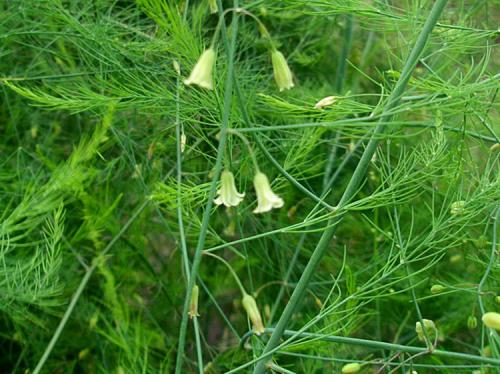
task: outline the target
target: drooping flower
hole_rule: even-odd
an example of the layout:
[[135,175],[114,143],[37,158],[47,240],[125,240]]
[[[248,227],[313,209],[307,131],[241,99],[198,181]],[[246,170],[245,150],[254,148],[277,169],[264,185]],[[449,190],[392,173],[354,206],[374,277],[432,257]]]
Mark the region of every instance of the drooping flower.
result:
[[237,191],[233,174],[229,171],[225,170],[221,173],[221,186],[216,193],[219,195],[215,200],[214,198],[214,203],[218,205],[223,205],[227,207],[236,206],[242,201],[245,194]]
[[255,334],[260,335],[265,331],[261,316],[259,311],[255,300],[251,295],[245,294],[242,300],[242,304],[249,318],[252,323],[252,328]]
[[291,89],[294,85],[293,80],[292,73],[283,54],[279,51],[275,49],[271,52],[271,56],[274,74],[275,80],[280,91]]
[[258,204],[257,208],[253,210],[253,213],[262,213],[267,212],[274,208],[278,208],[283,207],[284,203],[283,199],[276,195],[271,189],[269,181],[266,175],[258,170],[254,177],[254,187],[256,191]]
[[212,71],[215,61],[215,50],[211,47],[203,52],[199,59],[195,65],[190,75],[184,82],[187,85],[196,85],[200,87],[213,90]]
[[488,312],[484,314],[483,313],[482,320],[484,324],[484,325],[490,328],[500,331],[500,314],[498,313],[492,312]]

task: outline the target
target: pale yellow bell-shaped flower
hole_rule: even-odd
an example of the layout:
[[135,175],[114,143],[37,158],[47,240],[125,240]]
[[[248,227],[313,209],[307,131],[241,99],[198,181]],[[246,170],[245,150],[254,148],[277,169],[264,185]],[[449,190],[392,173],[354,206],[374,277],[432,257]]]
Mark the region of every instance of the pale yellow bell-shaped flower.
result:
[[294,85],[293,80],[292,73],[284,56],[279,50],[274,50],[271,52],[271,56],[275,80],[280,91],[291,89]]
[[203,52],[196,64],[191,72],[190,76],[183,81],[187,85],[196,85],[200,87],[212,90],[213,88],[212,71],[215,61],[215,51],[212,47]]
[[214,199],[214,203],[218,205],[223,205],[227,207],[236,206],[242,201],[245,194],[237,191],[233,174],[229,171],[224,170],[221,174],[221,187],[217,190],[218,198]]
[[284,202],[282,198],[275,194],[272,190],[268,179],[266,175],[258,170],[254,177],[254,187],[256,191],[258,205],[256,209],[253,210],[253,213],[262,213],[267,212],[274,208],[279,208],[283,206]]
[[484,314],[483,313],[482,320],[484,324],[484,325],[490,328],[500,331],[500,314],[498,313],[492,312],[488,312]]
[[255,300],[251,295],[245,294],[242,300],[242,304],[249,318],[252,323],[252,328],[255,334],[260,335],[265,331],[260,312],[259,311]]

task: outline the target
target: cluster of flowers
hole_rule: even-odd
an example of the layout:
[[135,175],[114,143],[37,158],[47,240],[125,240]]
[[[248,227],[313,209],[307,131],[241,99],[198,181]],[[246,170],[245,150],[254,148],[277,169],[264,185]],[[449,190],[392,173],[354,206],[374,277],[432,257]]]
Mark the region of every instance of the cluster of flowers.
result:
[[[256,192],[258,205],[253,211],[253,213],[262,213],[267,212],[274,208],[281,208],[284,204],[283,199],[274,193],[271,188],[269,181],[266,175],[260,171],[257,171],[254,177],[254,187]],[[243,199],[246,193],[239,193],[236,188],[235,183],[234,176],[232,172],[225,170],[221,174],[221,186],[217,192],[218,196],[214,201],[215,204],[230,207],[237,206]]]
[[[203,52],[194,67],[190,75],[184,82],[187,85],[196,85],[203,88],[211,90],[213,89],[212,71],[215,64],[216,53],[214,47],[212,46]],[[292,73],[284,56],[281,52],[274,48],[271,51],[271,57],[275,81],[280,91],[288,90],[294,87]]]
[[[240,134],[249,147],[256,169],[253,182],[257,198],[257,206],[252,212],[257,213],[268,212],[274,208],[281,208],[284,204],[283,199],[272,191],[268,178],[264,173],[260,171],[248,141]],[[215,37],[219,31],[218,27],[211,46],[203,52],[195,65],[188,78],[184,80],[184,84],[197,86],[212,91],[214,86],[212,76],[216,58],[215,43]],[[220,177],[220,187],[217,191],[217,196],[214,200],[215,204],[230,207],[236,207],[243,199],[246,193],[241,193],[237,190],[233,173],[228,170],[223,170]],[[280,91],[288,90],[294,87],[292,73],[283,54],[272,45],[270,51],[275,81]],[[264,325],[255,299],[243,290],[242,305],[252,323],[253,332],[259,335],[265,332]],[[189,317],[194,318],[198,316],[198,298],[199,290],[196,284],[192,290]],[[257,21],[263,34],[270,39],[269,34],[262,23],[251,14],[241,9],[234,9],[248,15]],[[217,7],[215,1],[209,1],[211,12],[217,12]],[[180,69],[176,67],[178,74]]]
[[[183,81],[187,85],[195,85],[205,89],[212,90],[214,86],[212,76],[213,67],[215,66],[216,53],[212,43],[212,46],[205,50],[201,55],[190,74],[188,78]],[[262,213],[267,212],[274,208],[281,208],[284,204],[283,199],[274,193],[271,188],[269,181],[266,175],[257,169],[254,179],[254,186],[256,191],[258,206],[252,211],[255,213]],[[230,207],[237,206],[243,199],[246,194],[237,192],[233,175],[230,171],[224,170],[221,175],[221,187],[217,192],[218,196],[214,201],[215,204]],[[291,89],[294,85],[291,71],[283,54],[274,47],[271,47],[271,57],[275,81],[280,91]],[[264,34],[268,36],[268,33],[263,26],[260,28],[264,30]]]

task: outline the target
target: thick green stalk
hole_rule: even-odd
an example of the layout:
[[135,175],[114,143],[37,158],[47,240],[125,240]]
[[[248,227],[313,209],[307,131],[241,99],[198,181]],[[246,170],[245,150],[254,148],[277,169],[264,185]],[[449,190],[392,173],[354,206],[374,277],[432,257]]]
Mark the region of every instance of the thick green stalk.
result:
[[[338,225],[342,220],[344,214],[339,214],[331,219],[328,223],[329,228],[325,230],[313,253],[276,326],[262,354],[264,357],[277,346],[293,314],[297,309],[306,292],[308,285],[332,239]],[[440,15],[448,0],[437,0],[434,5],[412,50],[405,64],[400,77],[387,101],[384,112],[390,111],[397,105],[401,97],[429,37]],[[372,134],[371,138],[364,152],[338,205],[340,209],[347,204],[355,195],[364,177],[371,159],[376,150],[380,140],[380,136],[384,131],[386,127],[385,123],[391,119],[391,115],[382,115]],[[265,371],[267,359],[260,359],[254,370],[254,374],[261,374]]]
[[220,134],[219,143],[213,177],[204,212],[197,244],[193,258],[188,285],[187,285],[181,322],[179,336],[175,373],[180,374],[182,371],[182,367],[187,329],[188,319],[188,314],[192,290],[195,284],[202,256],[202,251],[204,247],[212,208],[218,182],[222,168],[225,147],[227,136],[227,131],[231,109],[233,89],[233,80],[234,54],[237,31],[237,21],[238,17],[236,13],[233,17],[232,28],[231,43],[229,49],[229,54],[224,96],[224,104],[222,118],[222,124]]
[[[308,233],[304,233],[301,237],[296,247],[292,258],[290,262],[284,279],[283,280],[283,285],[281,286],[273,304],[268,322],[270,324],[272,324],[275,315],[281,302],[283,295],[291,277],[293,271],[303,244]],[[340,173],[344,168],[347,164],[349,160],[353,157],[356,152],[361,145],[363,140],[362,137],[356,144],[353,150],[348,153],[344,158],[342,162],[338,165],[337,169],[333,175],[327,181],[323,188],[321,199],[325,199]],[[325,170],[325,176],[327,173]]]

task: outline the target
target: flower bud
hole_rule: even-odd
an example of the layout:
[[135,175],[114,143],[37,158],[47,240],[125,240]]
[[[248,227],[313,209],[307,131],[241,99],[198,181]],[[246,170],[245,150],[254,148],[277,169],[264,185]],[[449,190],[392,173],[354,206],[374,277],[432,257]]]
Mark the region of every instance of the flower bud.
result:
[[89,321],[89,327],[90,329],[94,329],[96,327],[99,320],[99,315],[97,312],[93,314]]
[[218,205],[223,205],[227,207],[236,206],[242,201],[245,194],[237,191],[233,174],[229,171],[225,170],[221,173],[221,187],[217,191],[218,197],[213,202]]
[[473,241],[477,248],[482,249],[483,249],[487,248],[488,244],[488,239],[486,236],[482,235],[480,235],[477,239]]
[[423,320],[424,328],[420,322],[420,321],[416,322],[416,326],[415,330],[417,334],[420,341],[425,341],[426,337],[424,331],[425,327],[425,331],[431,340],[432,339],[434,338],[436,334],[436,328],[434,323],[432,320],[424,319]]
[[263,173],[259,171],[255,174],[254,181],[254,187],[256,191],[258,204],[257,208],[253,210],[253,213],[262,213],[267,212],[274,208],[279,208],[283,206],[285,201],[281,198],[272,192],[267,176]]
[[446,288],[446,287],[439,284],[435,284],[437,285],[432,285],[431,289],[430,290],[431,294],[437,294],[442,292],[447,289]]
[[173,64],[174,69],[179,76],[181,73],[180,66],[178,62],[179,61],[173,60],[172,64]]
[[350,374],[359,372],[361,368],[361,365],[358,363],[348,363],[342,367],[342,374]]
[[488,312],[484,314],[483,313],[482,320],[484,324],[484,325],[490,328],[500,331],[500,314],[495,312]]
[[451,204],[450,214],[451,212],[451,214],[456,216],[463,215],[466,202],[462,200],[463,201],[456,201]]
[[190,308],[188,312],[189,317],[192,318],[197,317],[199,316],[198,311],[198,305],[199,287],[196,285],[194,285],[192,290],[190,302]]
[[252,323],[252,327],[255,334],[259,335],[265,332],[261,316],[259,311],[255,300],[251,295],[245,294],[242,300],[242,304],[248,316]]
[[187,141],[187,138],[184,132],[181,133],[180,142],[180,148],[182,154],[185,150],[186,145]]
[[89,355],[90,351],[90,349],[88,348],[86,348],[82,350],[78,353],[78,356],[79,360],[83,360]]
[[486,345],[482,351],[482,355],[485,357],[492,357],[492,353],[491,348],[488,344],[487,347]]
[[274,73],[275,80],[280,92],[286,90],[291,89],[294,85],[291,71],[283,54],[277,50],[273,50],[271,53],[271,56]]
[[218,8],[216,0],[208,0],[209,3],[210,13],[213,14],[218,12]]
[[325,106],[329,106],[335,103],[337,98],[336,96],[327,96],[316,103],[314,106],[315,109],[321,109],[325,107]]
[[490,151],[493,153],[498,152],[496,151],[500,151],[500,143],[497,143],[495,144],[490,147]]
[[213,88],[212,75],[212,71],[215,61],[215,52],[213,48],[209,48],[203,52],[193,69],[190,75],[184,82],[187,85],[196,85],[200,87],[212,90]]
[[477,318],[474,316],[472,315],[468,317],[467,321],[467,325],[470,330],[475,329],[477,326]]
[[231,220],[227,226],[225,227],[223,231],[224,235],[228,236],[229,237],[234,237],[236,234],[236,222],[235,220]]

